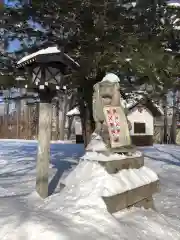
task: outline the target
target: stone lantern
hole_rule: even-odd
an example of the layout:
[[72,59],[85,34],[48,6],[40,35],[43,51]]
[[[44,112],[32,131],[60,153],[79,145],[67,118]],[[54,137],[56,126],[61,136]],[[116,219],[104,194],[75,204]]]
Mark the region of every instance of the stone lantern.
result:
[[28,79],[26,87],[32,89],[39,94],[40,103],[39,104],[39,123],[38,142],[39,142],[37,158],[37,166],[36,185],[36,189],[40,196],[44,198],[48,196],[48,179],[50,147],[51,134],[52,114],[52,100],[55,96],[57,91],[62,89],[64,84],[64,75],[67,74],[70,69],[74,69],[75,70],[79,68],[79,64],[66,54],[55,46],[56,47],[50,47],[43,49],[24,57],[17,62],[17,68],[26,70],[28,74]]

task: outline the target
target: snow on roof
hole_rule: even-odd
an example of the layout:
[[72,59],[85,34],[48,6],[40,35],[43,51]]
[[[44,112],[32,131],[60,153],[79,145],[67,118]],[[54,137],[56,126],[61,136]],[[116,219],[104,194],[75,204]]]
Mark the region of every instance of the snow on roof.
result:
[[67,112],[66,116],[69,116],[80,115],[80,112],[78,107],[76,107]]
[[[52,46],[54,47],[48,47],[44,49],[42,49],[38,51],[33,53],[26,56],[25,56],[17,62],[17,65],[19,65],[25,62],[30,61],[34,61],[34,59],[36,56],[43,55],[51,54],[55,53],[53,54],[61,53],[61,50],[56,46]],[[79,67],[80,65],[75,61],[68,55],[65,52],[64,54],[66,58],[67,58],[73,62]]]
[[178,7],[180,7],[180,1],[178,0],[169,0],[171,1],[167,1],[167,6]]
[[128,9],[132,7],[136,7],[137,3],[135,2],[130,2],[132,3],[128,3],[121,5],[124,7]]
[[130,95],[130,99],[125,102],[127,102],[126,105],[127,108],[131,108],[136,105],[139,101],[143,99],[143,96],[139,94],[137,94],[131,93]]
[[23,78],[25,77],[19,76],[14,79],[17,81],[25,81],[27,79]]
[[61,51],[56,47],[47,47],[49,48],[39,50],[39,51],[33,53],[25,56],[20,60],[17,62],[18,65],[35,57],[39,55],[48,54],[56,53],[60,53]]
[[133,59],[131,58],[126,58],[125,61],[127,62],[129,62]]
[[[129,101],[127,101],[126,106],[129,110],[130,109],[136,106],[140,101],[144,99],[144,96],[140,94],[138,94],[132,93]],[[152,99],[150,100],[154,107],[158,110],[161,115],[165,115],[164,114],[163,110],[160,105],[156,104]]]
[[166,48],[165,51],[170,52],[172,52],[172,49],[168,48]]

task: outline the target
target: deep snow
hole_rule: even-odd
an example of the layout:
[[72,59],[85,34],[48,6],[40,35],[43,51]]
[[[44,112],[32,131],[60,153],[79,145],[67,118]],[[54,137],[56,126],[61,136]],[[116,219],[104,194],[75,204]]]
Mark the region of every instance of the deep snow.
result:
[[[112,187],[113,182],[103,181],[103,176],[97,174],[103,169],[96,170],[100,166],[95,162],[93,162],[93,175],[86,181],[76,182],[72,182],[72,178],[68,186],[59,194],[59,179],[64,178],[67,174],[78,162],[78,158],[83,155],[84,150],[82,145],[68,144],[52,144],[51,149],[51,162],[49,191],[52,193],[56,187],[56,193],[51,196],[44,201],[40,199],[34,190],[35,182],[35,160],[37,147],[36,142],[0,141],[0,240],[41,240],[88,239],[136,240],[155,240],[176,240],[180,239],[180,192],[178,188],[180,184],[180,147],[156,145],[154,147],[142,148],[146,157],[145,162],[146,166],[151,167],[159,175],[161,183],[161,192],[155,196],[155,204],[159,213],[135,208],[128,211],[124,211],[111,215],[107,211],[104,203],[100,197],[98,189],[104,187],[104,189]],[[98,185],[95,180],[94,176],[99,177]],[[92,165],[88,167],[86,173],[91,169]],[[62,174],[65,169],[64,177]]]

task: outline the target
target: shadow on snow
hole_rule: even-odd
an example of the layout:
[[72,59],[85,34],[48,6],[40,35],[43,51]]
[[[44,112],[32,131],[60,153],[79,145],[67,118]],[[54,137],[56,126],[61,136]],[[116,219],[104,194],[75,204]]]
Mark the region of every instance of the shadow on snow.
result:
[[[23,142],[10,142],[6,141],[6,142],[0,141],[0,158],[7,162],[11,169],[6,172],[0,172],[0,178],[17,177],[23,176],[27,174],[36,168],[37,143],[30,143],[25,141]],[[56,172],[49,184],[49,195],[51,195],[55,190],[64,171],[68,171],[71,168],[78,163],[79,159],[84,153],[84,145],[80,144],[67,144],[58,143],[54,144],[51,144],[50,155],[50,161],[52,168],[56,169]]]

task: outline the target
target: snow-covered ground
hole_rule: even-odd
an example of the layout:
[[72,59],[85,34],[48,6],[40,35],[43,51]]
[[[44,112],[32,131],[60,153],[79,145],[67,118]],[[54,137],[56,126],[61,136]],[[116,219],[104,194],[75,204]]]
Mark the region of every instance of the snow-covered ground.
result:
[[[180,147],[176,146],[171,146],[155,145],[155,146],[141,149],[146,156],[145,161],[146,166],[151,167],[159,175],[161,183],[161,192],[155,196],[155,203],[158,213],[149,210],[137,209],[136,208],[111,215],[107,212],[105,205],[98,193],[98,189],[107,190],[111,187],[110,182],[100,166],[95,162],[88,166],[84,164],[81,173],[91,172],[90,178],[86,178],[86,182],[81,181],[77,184],[71,184],[59,194],[59,179],[68,172],[78,163],[78,158],[83,155],[84,150],[82,145],[68,144],[52,144],[51,149],[51,162],[49,192],[54,194],[49,197],[45,200],[41,200],[34,191],[35,187],[35,162],[37,146],[36,142],[10,141],[0,141],[0,240],[66,240],[75,239],[122,240],[180,240],[180,193],[179,189],[180,183]],[[98,183],[94,178],[98,179]]]

